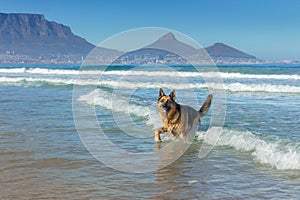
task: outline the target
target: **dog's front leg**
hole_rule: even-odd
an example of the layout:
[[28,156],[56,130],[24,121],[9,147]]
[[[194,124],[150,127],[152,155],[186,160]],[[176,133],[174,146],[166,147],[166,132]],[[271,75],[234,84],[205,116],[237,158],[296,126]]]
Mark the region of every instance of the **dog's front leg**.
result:
[[160,134],[165,132],[168,130],[164,127],[159,127],[161,128],[157,128],[155,131],[155,138],[154,138],[156,142],[161,142]]

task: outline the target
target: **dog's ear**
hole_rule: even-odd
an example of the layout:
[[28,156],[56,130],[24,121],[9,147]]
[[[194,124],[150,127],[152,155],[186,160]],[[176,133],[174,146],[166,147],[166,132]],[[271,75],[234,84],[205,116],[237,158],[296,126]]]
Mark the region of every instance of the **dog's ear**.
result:
[[159,92],[158,99],[158,101],[161,97],[166,96],[162,88],[160,88]]
[[172,100],[175,101],[176,95],[176,93],[174,89],[169,95]]

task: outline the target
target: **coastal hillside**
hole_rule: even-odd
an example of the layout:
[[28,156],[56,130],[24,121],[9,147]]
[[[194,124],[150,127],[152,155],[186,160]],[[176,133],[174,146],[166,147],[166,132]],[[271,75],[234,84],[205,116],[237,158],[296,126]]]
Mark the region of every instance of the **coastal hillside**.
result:
[[221,43],[216,43],[213,45],[205,48],[205,49],[211,57],[226,57],[237,58],[252,59],[256,59],[256,57],[252,55],[250,55],[246,53],[229,46],[225,44]]
[[[4,13],[0,13],[0,62],[5,63],[15,63],[26,62],[30,63],[34,62],[39,63],[81,63],[85,57],[94,49],[93,53],[89,61],[92,64],[107,64],[112,62],[122,54],[120,51],[101,47],[95,49],[95,45],[90,43],[85,39],[74,34],[68,26],[52,21],[48,21],[42,14]],[[186,58],[193,63],[205,62],[209,55],[215,63],[252,63],[261,62],[256,57],[222,43],[217,43],[209,47],[198,49],[191,46],[177,39],[171,31],[162,36],[152,43],[137,51],[131,52],[119,58],[116,62],[122,64],[135,63],[139,62],[146,63],[152,62],[157,63],[181,63],[184,59],[181,58],[177,59],[176,56],[162,51],[161,50],[172,52]],[[157,54],[162,53],[162,55]]]
[[193,63],[191,64],[210,63],[212,61],[219,64],[224,63],[256,63],[261,61],[254,56],[246,53],[222,43],[217,43],[211,46],[204,48],[196,48],[183,42],[178,40],[172,32],[169,32],[162,36],[152,43],[138,50],[133,51],[126,54],[119,58],[117,63],[124,63],[135,64],[142,63],[144,64],[149,62],[170,64],[175,63],[179,64]]
[[8,52],[16,54],[35,55],[51,55],[74,54],[80,54],[84,55],[90,52],[95,46],[84,39],[74,34],[69,27],[58,23],[46,20],[44,16],[40,14],[10,14],[0,13],[0,49],[5,52]]
[[90,43],[85,39],[74,34],[71,30],[71,28],[65,25],[45,19],[44,15],[38,14],[32,14],[12,13],[8,14],[4,13],[0,13],[0,62],[5,63],[79,63],[94,49],[100,57],[101,58],[100,62],[107,60],[111,61],[113,57],[119,56],[120,52],[115,50],[99,47],[95,48],[96,46]]

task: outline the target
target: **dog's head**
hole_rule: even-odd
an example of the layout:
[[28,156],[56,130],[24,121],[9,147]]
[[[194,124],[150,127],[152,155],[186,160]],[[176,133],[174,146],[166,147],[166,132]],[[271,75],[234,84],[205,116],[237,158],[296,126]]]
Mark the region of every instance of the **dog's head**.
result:
[[166,115],[171,112],[174,112],[176,109],[176,104],[175,102],[176,94],[174,89],[169,95],[165,95],[164,91],[160,87],[158,98],[158,107],[159,111],[162,115]]

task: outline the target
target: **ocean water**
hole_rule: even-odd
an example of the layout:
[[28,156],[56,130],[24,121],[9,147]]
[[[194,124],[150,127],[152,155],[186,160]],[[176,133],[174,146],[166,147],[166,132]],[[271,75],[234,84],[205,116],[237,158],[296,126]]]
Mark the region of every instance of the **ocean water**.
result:
[[[196,71],[192,66],[146,67],[135,70],[136,66],[117,66],[106,68],[102,66],[87,66],[80,70],[77,65],[7,65],[1,64],[0,72],[0,199],[299,199],[300,191],[300,66],[283,65],[279,66],[256,65],[248,66],[219,66],[217,75],[222,79],[222,84],[208,85],[206,81],[216,76],[216,72],[205,66],[199,67],[200,71]],[[158,150],[153,139],[154,129],[162,125],[159,118],[156,104],[159,87],[164,88],[167,94],[175,88],[178,103],[187,104],[198,110],[208,94],[215,90],[224,90],[226,97],[226,106],[219,109],[225,109],[226,116],[220,137],[210,153],[203,158],[198,158],[200,146],[211,143],[211,139],[207,133],[211,128],[211,111],[201,119],[201,124],[192,143],[184,154],[172,163],[160,169],[143,173],[134,173],[119,171],[96,159],[84,144],[82,135],[78,134],[76,127],[80,122],[74,121],[74,106],[80,106],[84,111],[92,108],[95,116],[86,114],[86,133],[94,133],[92,118],[96,116],[98,124],[107,137],[114,145],[133,153],[152,153]],[[115,155],[110,158],[122,169],[123,158]],[[167,133],[163,138],[163,146],[175,140]],[[132,158],[127,157],[128,163],[136,163]],[[212,108],[218,109],[218,105],[213,103]],[[74,95],[74,88],[77,88],[78,95]],[[107,154],[105,149],[100,155]]]

